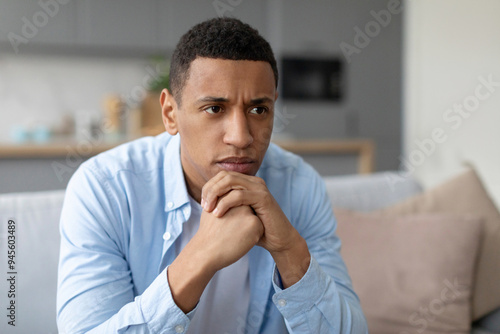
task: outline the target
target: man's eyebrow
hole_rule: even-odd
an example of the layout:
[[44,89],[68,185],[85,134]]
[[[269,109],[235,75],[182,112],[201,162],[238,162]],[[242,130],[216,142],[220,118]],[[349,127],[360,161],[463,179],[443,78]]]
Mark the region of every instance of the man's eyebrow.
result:
[[[202,98],[198,99],[198,102],[211,102],[218,103],[225,102],[229,102],[229,99],[223,97],[207,96]],[[274,102],[274,100],[268,97],[259,97],[257,98],[249,100],[251,105],[260,104],[270,103]]]
[[268,97],[261,97],[257,98],[250,100],[250,104],[254,105],[257,104],[273,103],[274,101],[274,100]]
[[198,99],[198,102],[227,102],[230,101],[226,98],[220,97],[209,96],[208,96]]

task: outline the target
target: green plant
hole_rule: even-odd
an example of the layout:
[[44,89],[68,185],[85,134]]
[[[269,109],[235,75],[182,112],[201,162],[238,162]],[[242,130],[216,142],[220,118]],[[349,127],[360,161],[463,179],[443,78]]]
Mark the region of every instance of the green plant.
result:
[[152,58],[152,67],[156,75],[152,79],[149,83],[147,89],[153,92],[159,92],[165,88],[169,89],[169,73],[170,61],[162,56],[156,56]]

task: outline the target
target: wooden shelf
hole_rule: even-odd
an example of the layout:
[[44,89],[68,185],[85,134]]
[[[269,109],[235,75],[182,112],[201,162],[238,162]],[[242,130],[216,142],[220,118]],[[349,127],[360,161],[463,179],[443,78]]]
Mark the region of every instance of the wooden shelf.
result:
[[[338,140],[297,140],[273,141],[278,145],[287,150],[297,154],[351,155],[358,155],[358,172],[362,174],[374,172],[375,143],[371,140],[367,139],[356,139],[344,140],[340,139]],[[0,144],[0,159],[43,158],[49,158],[70,156],[75,154],[81,157],[90,157],[122,144],[123,142],[93,144],[70,142],[57,142],[59,143],[41,144]]]
[[86,143],[81,143],[69,142],[67,143],[33,144],[4,144],[0,145],[0,159],[25,158],[44,158],[63,157],[72,154],[76,154],[83,157],[90,157],[117,146],[123,142],[110,143],[94,145]]
[[278,141],[273,141],[279,146],[287,150],[297,154],[314,154],[337,155],[348,155],[352,154],[358,156],[358,173],[363,174],[371,173],[374,171],[375,155],[375,145],[373,140],[367,139],[338,139],[333,140],[304,140],[298,141],[294,140]]

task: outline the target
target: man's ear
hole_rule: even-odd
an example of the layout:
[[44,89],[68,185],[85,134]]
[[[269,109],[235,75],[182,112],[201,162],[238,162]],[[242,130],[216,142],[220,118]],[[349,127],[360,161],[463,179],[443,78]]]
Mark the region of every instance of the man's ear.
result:
[[173,96],[167,89],[163,89],[160,96],[160,102],[162,111],[162,115],[163,123],[167,132],[172,135],[176,135],[178,133],[177,122],[177,105],[175,100]]

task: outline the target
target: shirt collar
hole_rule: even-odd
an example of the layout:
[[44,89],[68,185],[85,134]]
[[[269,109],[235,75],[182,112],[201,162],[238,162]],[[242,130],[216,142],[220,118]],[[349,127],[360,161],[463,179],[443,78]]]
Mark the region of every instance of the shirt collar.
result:
[[178,209],[188,203],[189,203],[189,198],[186,185],[180,157],[180,137],[178,133],[177,135],[171,137],[164,150],[164,164],[163,162],[164,170],[164,183],[165,205],[164,210],[167,212]]

